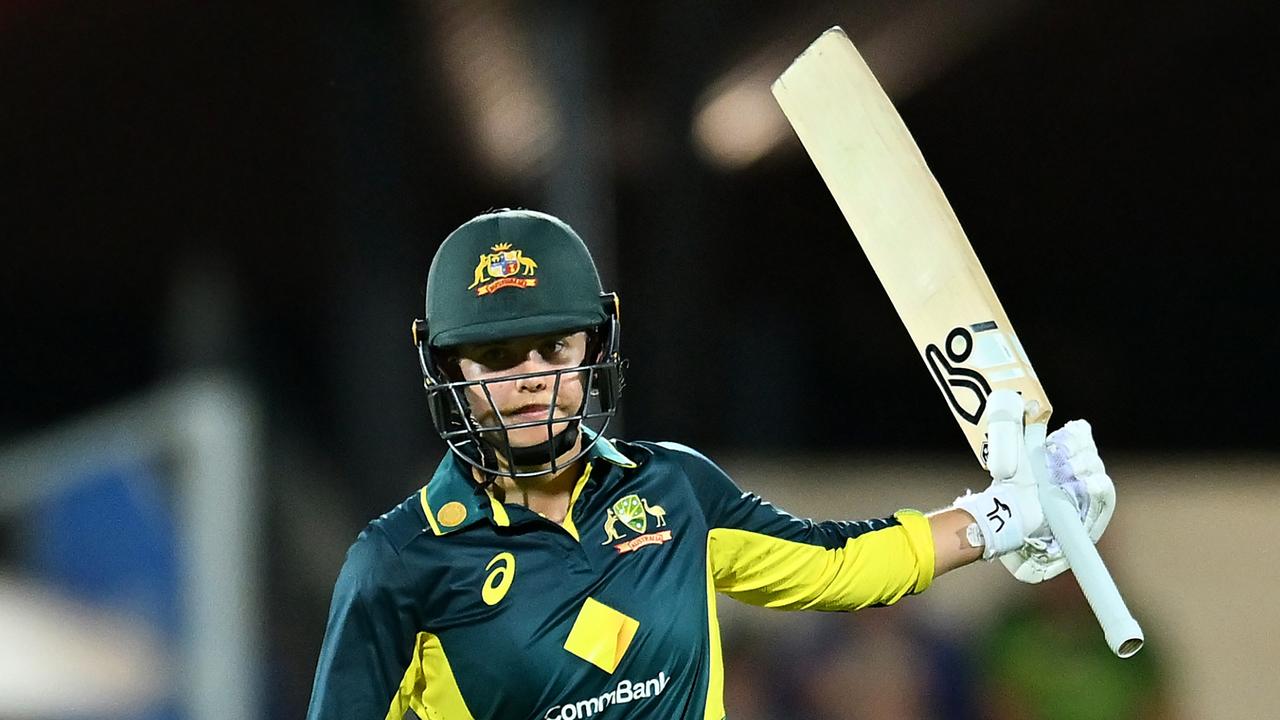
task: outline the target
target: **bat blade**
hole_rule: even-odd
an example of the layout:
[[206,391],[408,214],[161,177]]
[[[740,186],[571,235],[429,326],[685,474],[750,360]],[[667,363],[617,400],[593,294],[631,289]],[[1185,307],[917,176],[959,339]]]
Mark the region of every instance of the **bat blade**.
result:
[[1045,515],[1115,654],[1128,658],[1140,649],[1145,639],[1080,521],[1073,502],[1049,483],[1045,469],[1043,436],[1052,408],[965,233],[899,114],[843,30],[837,27],[821,35],[774,83],[773,92],[857,238],[979,461],[985,466],[986,400],[995,389],[1012,388],[1022,395],[1028,434],[1040,440],[1028,445]]
[[773,93],[840,207],[976,456],[984,464],[984,418],[988,395],[997,388],[1012,388],[1030,402],[1027,422],[1048,422],[1052,407],[961,225],[903,121],[865,62],[842,30],[834,27],[818,39],[773,83]]

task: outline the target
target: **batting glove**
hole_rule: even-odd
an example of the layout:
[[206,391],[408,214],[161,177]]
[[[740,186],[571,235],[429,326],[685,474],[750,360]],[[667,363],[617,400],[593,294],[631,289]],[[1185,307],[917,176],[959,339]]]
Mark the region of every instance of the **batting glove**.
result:
[[[1083,420],[1074,420],[1050,434],[1046,442],[1046,454],[1050,484],[1065,492],[1077,509],[1082,523],[1091,540],[1096,544],[1108,525],[1115,508],[1115,491],[1113,481],[1107,474],[1093,438],[1090,424]],[[1044,525],[1028,536],[1024,545],[1013,552],[1000,557],[1001,562],[1018,580],[1029,583],[1038,583],[1056,576],[1069,567],[1060,547],[1048,527]]]
[[[1071,499],[1089,536],[1096,543],[1104,531],[1114,510],[1115,490],[1099,456],[1087,421],[1074,420],[1045,438],[1042,425],[1022,426],[1022,399],[1011,391],[997,391],[988,399],[989,441],[988,463],[993,475],[993,484],[982,493],[970,493],[957,499],[954,505],[967,511],[976,520],[969,530],[969,540],[974,546],[983,545],[983,559],[999,558],[1017,580],[1036,584],[1059,574],[1069,566],[1059,545],[1045,522],[1039,499],[1038,474],[1046,474],[1049,485]],[[1027,449],[1037,443],[1045,443],[1045,467],[1034,468]]]

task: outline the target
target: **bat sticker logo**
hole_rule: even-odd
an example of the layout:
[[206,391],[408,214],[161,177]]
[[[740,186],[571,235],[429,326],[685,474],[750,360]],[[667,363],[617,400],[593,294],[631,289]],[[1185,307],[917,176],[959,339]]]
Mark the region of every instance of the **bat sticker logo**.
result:
[[[954,412],[970,424],[977,425],[985,410],[987,398],[992,389],[983,375],[972,369],[956,366],[969,358],[974,348],[974,338],[967,328],[961,326],[951,329],[944,344],[946,353],[935,344],[929,344],[925,349],[925,359],[931,373],[946,397]],[[965,407],[955,393],[960,389],[971,391],[976,401],[976,408],[972,410]]]

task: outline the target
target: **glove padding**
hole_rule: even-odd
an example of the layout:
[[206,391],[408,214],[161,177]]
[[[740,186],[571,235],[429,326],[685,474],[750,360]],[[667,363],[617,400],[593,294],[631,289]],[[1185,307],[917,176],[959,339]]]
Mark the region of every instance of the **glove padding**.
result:
[[[1104,532],[1114,511],[1115,491],[1111,478],[1107,475],[1093,438],[1090,424],[1083,420],[1074,420],[1050,434],[1046,440],[1046,460],[1049,482],[1068,496],[1078,510],[1081,521],[1091,540],[1096,543]],[[1021,547],[1000,557],[1002,564],[1021,582],[1038,583],[1056,576],[1069,567],[1058,542],[1046,524],[1042,524],[1029,533]]]
[[[1043,425],[1022,426],[1021,399],[1010,391],[1006,397],[992,396],[990,443],[990,465],[995,480],[986,491],[959,497],[954,504],[974,517],[978,537],[971,537],[971,541],[984,546],[983,559],[990,560],[998,557],[1017,579],[1029,583],[1037,583],[1055,576],[1069,567],[1059,544],[1046,523],[1039,497],[1038,475],[1044,475],[1049,485],[1064,493],[1077,509],[1084,527],[1094,542],[1102,535],[1114,509],[1115,496],[1113,483],[1106,474],[1092,437],[1091,428],[1086,421],[1072,421],[1045,438]],[[1044,452],[1029,453],[1038,444],[1044,444]],[[1033,466],[1032,457],[1044,466]]]

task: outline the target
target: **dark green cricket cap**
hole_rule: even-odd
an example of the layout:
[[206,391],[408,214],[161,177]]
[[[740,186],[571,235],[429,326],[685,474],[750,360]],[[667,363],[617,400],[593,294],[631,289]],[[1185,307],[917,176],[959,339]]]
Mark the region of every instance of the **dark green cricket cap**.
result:
[[597,326],[607,318],[601,304],[602,287],[594,262],[583,241],[566,223],[551,215],[529,210],[502,210],[477,216],[451,233],[439,248],[429,270],[426,291],[426,315],[430,346],[445,347]]

